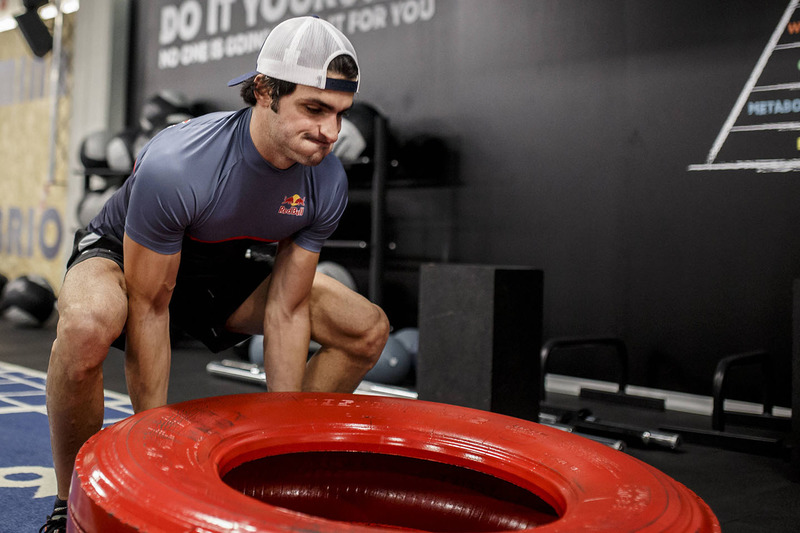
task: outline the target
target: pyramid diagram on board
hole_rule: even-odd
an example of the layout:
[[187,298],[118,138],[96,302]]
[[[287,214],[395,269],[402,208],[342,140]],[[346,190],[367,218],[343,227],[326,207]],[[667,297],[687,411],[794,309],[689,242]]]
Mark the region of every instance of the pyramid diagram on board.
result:
[[690,165],[688,170],[719,170],[752,169],[764,172],[800,171],[800,13],[798,9],[798,0],[791,0],[787,8],[710,150],[705,163]]

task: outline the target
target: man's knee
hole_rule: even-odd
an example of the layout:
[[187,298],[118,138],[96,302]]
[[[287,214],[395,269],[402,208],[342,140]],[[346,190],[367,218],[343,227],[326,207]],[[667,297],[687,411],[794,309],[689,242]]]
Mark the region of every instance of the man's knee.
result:
[[371,319],[365,322],[363,332],[360,339],[359,346],[358,355],[367,359],[374,365],[378,360],[383,349],[388,339],[390,331],[390,323],[384,311],[378,305],[372,305],[371,314]]
[[122,328],[114,323],[107,315],[95,309],[85,308],[72,308],[60,315],[57,328],[57,337],[53,347],[53,358],[67,358],[63,361],[78,374],[93,370],[103,363],[111,343],[119,336]]

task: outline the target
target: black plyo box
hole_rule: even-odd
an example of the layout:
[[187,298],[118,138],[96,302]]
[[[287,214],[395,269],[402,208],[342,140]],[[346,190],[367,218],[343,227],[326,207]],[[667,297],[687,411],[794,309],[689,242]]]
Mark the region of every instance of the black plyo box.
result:
[[539,383],[542,322],[543,271],[522,267],[457,264],[426,264],[421,267],[419,307],[419,349],[417,369],[417,384],[419,399],[470,407],[535,421],[538,417],[540,392]]

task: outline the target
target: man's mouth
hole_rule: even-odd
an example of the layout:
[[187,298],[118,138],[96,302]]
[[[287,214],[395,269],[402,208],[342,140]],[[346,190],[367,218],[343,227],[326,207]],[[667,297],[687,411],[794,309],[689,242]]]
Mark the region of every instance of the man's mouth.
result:
[[321,147],[328,147],[332,145],[333,144],[329,142],[325,139],[322,139],[310,136],[307,136],[306,139],[320,146]]

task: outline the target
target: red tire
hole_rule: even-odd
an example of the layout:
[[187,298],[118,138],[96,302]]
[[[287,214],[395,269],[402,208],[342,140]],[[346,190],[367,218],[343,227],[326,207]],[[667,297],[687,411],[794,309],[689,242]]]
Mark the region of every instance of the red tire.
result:
[[684,486],[655,469],[627,455],[591,441],[538,424],[488,412],[416,400],[332,394],[280,394],[258,393],[197,400],[142,412],[101,431],[86,443],[78,455],[72,481],[68,527],[69,532],[276,532],[280,531],[365,532],[392,529],[439,531],[493,531],[534,529],[538,532],[607,531],[720,532],[718,521],[705,503]]

